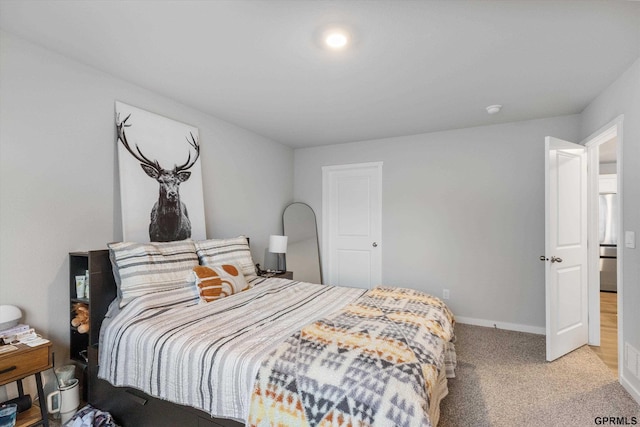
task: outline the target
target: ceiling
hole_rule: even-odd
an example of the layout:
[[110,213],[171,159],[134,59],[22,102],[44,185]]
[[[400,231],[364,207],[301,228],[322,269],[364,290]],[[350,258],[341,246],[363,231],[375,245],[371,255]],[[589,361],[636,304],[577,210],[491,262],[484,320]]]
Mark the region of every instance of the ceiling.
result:
[[[304,1],[256,0],[208,1],[54,1],[0,0],[0,28],[101,70],[292,147],[314,146],[413,134],[578,113],[633,63],[640,53],[640,2],[626,1]],[[317,35],[333,24],[348,29],[353,40],[346,51],[334,52],[321,48]],[[496,115],[488,115],[485,106],[502,103],[503,111]]]

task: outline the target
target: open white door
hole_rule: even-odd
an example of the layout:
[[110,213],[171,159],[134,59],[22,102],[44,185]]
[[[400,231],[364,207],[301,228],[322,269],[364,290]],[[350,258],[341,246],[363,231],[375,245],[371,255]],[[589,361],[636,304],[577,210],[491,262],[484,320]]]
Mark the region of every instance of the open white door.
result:
[[545,256],[540,258],[546,263],[546,357],[550,362],[588,343],[588,289],[587,246],[587,165],[586,150],[584,146],[547,136],[545,142],[546,155],[545,166]]

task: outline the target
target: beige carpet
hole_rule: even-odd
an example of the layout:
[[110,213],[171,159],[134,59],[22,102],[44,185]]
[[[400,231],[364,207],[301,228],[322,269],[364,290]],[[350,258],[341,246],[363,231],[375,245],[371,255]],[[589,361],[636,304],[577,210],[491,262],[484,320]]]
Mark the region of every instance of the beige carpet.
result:
[[[640,408],[617,381],[614,375],[587,345],[550,364],[545,361],[545,336],[458,324],[456,328],[457,341],[456,346],[458,363],[457,378],[449,380],[449,395],[442,401],[439,427],[554,427],[577,427],[596,426],[595,418],[604,416],[627,417],[631,426],[631,417],[635,416],[640,427]],[[59,426],[59,422],[52,422],[51,427]]]
[[640,407],[629,395],[617,381],[613,373],[587,345],[551,363],[545,361],[545,336],[458,324],[456,328],[458,367],[456,373],[457,378],[449,380],[449,395],[442,401],[439,427],[524,426],[545,426],[579,427],[596,425],[596,417],[627,417],[628,425],[632,422],[631,417],[636,417],[636,422],[640,426]]

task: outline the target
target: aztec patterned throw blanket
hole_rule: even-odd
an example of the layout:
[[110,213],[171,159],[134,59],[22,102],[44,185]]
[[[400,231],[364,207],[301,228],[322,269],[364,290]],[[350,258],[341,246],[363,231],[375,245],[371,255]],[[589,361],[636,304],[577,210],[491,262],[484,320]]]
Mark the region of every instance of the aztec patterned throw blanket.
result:
[[440,368],[445,370],[444,361],[447,344],[453,340],[453,315],[441,300],[417,291],[406,289],[379,287],[368,292],[342,310],[306,326],[283,342],[263,362],[255,382],[247,425],[256,426],[432,426],[428,414],[431,392],[437,381]]

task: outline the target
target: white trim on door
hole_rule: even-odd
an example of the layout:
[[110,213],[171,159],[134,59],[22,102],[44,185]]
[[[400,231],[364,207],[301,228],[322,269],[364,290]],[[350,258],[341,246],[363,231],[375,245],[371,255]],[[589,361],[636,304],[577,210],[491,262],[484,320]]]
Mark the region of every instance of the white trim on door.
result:
[[[593,203],[597,203],[598,195],[598,187],[597,183],[599,167],[598,165],[599,145],[609,140],[614,136],[617,136],[616,149],[617,165],[618,225],[617,278],[618,349],[618,370],[620,383],[629,391],[632,387],[624,377],[623,300],[624,294],[623,273],[623,259],[624,251],[620,236],[624,236],[623,211],[623,134],[623,127],[624,115],[620,115],[592,134],[582,142],[588,148],[589,167],[589,196],[591,200],[596,199]],[[599,266],[598,222],[589,218],[589,236],[590,242],[595,242],[590,246],[589,257],[589,345],[600,345],[600,311]],[[590,212],[597,212],[594,207],[590,205]]]

